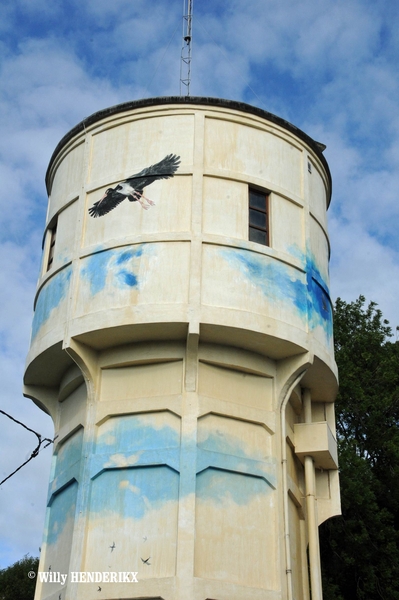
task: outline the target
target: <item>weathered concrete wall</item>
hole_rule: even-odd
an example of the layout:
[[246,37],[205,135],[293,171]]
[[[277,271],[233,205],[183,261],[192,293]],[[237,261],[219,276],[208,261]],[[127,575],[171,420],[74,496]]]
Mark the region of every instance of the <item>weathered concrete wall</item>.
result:
[[[49,210],[24,391],[54,417],[57,439],[40,569],[56,571],[138,571],[139,584],[103,583],[98,598],[224,599],[309,599],[306,547],[312,532],[309,519],[319,523],[340,511],[335,453],[333,402],[337,386],[332,339],[332,313],[328,287],[329,245],[325,215],[331,192],[328,168],[316,145],[285,122],[237,109],[233,103],[215,104],[192,99],[190,103],[167,102],[112,111],[87,123],[83,131],[70,135],[53,158],[48,172]],[[102,217],[92,219],[87,210],[111,187],[170,154],[179,155],[181,162],[173,178],[155,181],[143,191],[156,205],[145,211],[138,202],[125,201]],[[269,247],[248,240],[248,185],[269,192],[270,243]],[[56,583],[39,585],[36,598],[66,598],[96,598],[98,584],[68,582],[66,587]],[[303,462],[313,455],[318,515],[311,517],[305,502],[307,486]],[[311,395],[312,418],[304,408],[302,387]],[[47,269],[51,240],[55,239],[53,262]]]

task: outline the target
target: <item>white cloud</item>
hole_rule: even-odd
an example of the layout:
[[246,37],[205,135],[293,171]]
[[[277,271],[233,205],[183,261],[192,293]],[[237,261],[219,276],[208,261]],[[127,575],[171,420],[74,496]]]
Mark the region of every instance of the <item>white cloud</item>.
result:
[[[3,83],[0,98],[2,116],[0,146],[2,192],[0,202],[2,226],[0,248],[1,263],[0,280],[0,347],[2,367],[1,408],[47,438],[53,436],[52,421],[29,400],[22,397],[23,369],[28,348],[35,287],[37,280],[46,203],[44,177],[48,161],[57,142],[74,123],[104,105],[118,103],[119,95],[107,81],[91,80],[76,57],[63,49],[59,43],[51,40],[32,40],[22,43],[17,53],[6,56],[1,65],[1,79]],[[51,448],[47,448],[2,486],[0,497],[1,530],[5,532],[0,550],[0,568],[20,558],[28,552],[37,556],[42,534],[48,482]],[[2,427],[1,446],[2,459],[1,480],[26,460],[36,445],[36,437],[0,414]]]
[[339,296],[348,301],[354,300],[361,294],[365,296],[368,301],[376,301],[383,313],[384,318],[388,319],[394,330],[399,323],[398,301],[399,293],[399,265],[398,254],[390,250],[368,234],[361,226],[353,221],[345,224],[333,218],[330,221],[330,232],[333,249],[333,256],[331,264],[331,289],[334,297]]

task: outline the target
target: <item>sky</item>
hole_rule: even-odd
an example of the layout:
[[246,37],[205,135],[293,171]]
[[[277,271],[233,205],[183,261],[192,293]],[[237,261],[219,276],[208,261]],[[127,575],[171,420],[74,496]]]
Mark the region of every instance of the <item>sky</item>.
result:
[[[395,333],[399,322],[399,201],[399,3],[390,0],[194,0],[191,95],[212,96],[247,102],[288,120],[327,147],[324,153],[333,177],[333,195],[328,217],[332,251],[330,268],[332,297],[352,301],[362,293],[368,301],[376,302]],[[53,437],[52,420],[22,394],[22,381],[30,334],[47,204],[44,176],[54,148],[65,133],[86,116],[111,105],[147,97],[178,95],[183,23],[183,0],[0,0],[0,367],[1,373],[0,408],[44,436]],[[42,537],[51,455],[50,446],[0,487],[0,570],[28,554],[38,556]],[[0,481],[29,457],[37,442],[35,436],[0,413]]]

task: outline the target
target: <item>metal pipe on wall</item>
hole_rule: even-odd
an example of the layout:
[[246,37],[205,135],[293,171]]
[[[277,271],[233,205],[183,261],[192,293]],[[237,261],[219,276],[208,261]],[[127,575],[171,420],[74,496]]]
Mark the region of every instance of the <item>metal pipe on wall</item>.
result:
[[[304,460],[307,515],[308,536],[309,544],[310,579],[311,587],[311,596],[312,600],[322,600],[323,596],[322,591],[321,572],[318,529],[316,498],[315,470],[312,456],[305,456]],[[312,423],[311,394],[309,389],[304,389],[303,396],[305,423]]]

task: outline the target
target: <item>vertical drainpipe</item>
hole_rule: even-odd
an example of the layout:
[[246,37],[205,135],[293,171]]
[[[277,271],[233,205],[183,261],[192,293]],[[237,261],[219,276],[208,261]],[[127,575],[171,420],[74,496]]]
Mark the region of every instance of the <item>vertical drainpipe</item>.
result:
[[[315,470],[312,456],[308,455],[304,457],[307,518],[309,549],[309,561],[311,589],[311,596],[312,600],[322,600],[321,568],[320,559],[316,499]],[[309,389],[304,389],[303,394],[304,413],[305,423],[312,423],[311,394]]]
[[282,402],[280,415],[281,419],[281,446],[282,468],[282,485],[283,503],[284,525],[284,535],[285,549],[286,567],[287,589],[287,600],[293,600],[293,588],[292,575],[291,552],[290,544],[289,521],[288,490],[287,457],[286,428],[286,421],[285,410],[292,392],[299,383],[305,374],[307,369],[305,369],[297,376],[286,392]]

